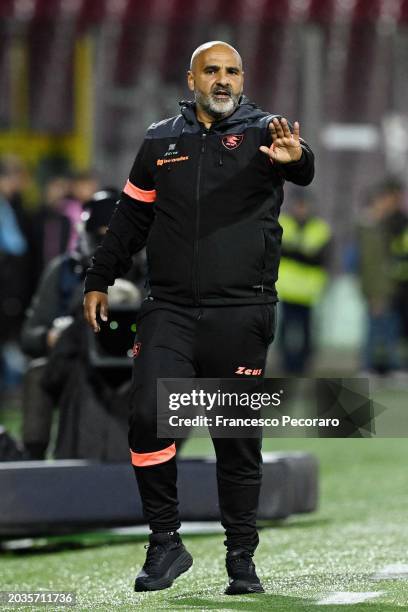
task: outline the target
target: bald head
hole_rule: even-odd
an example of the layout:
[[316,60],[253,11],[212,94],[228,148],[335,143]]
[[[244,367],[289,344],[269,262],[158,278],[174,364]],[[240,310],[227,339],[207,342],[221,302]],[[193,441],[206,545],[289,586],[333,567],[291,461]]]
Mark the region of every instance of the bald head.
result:
[[217,51],[217,48],[226,48],[230,50],[236,57],[242,70],[242,60],[240,55],[236,49],[232,46],[222,41],[211,41],[206,43],[205,43],[196,48],[191,57],[190,64],[190,70],[194,71],[197,61],[197,60],[202,54],[210,49],[216,48],[215,51]]

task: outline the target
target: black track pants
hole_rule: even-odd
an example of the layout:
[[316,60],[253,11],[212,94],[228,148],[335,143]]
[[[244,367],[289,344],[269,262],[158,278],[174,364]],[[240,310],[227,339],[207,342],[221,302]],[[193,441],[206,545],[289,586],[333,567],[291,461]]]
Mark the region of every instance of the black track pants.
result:
[[[129,437],[132,458],[146,519],[153,531],[173,531],[180,527],[177,496],[177,467],[173,440],[157,439],[156,410],[156,378],[234,378],[239,367],[261,370],[263,376],[268,346],[274,337],[276,324],[274,304],[206,307],[198,308],[180,306],[149,298],[143,304],[138,320],[136,345],[138,353],[134,361]],[[261,438],[233,439],[213,439],[217,462],[217,476],[222,525],[226,532],[226,544],[229,550],[239,545],[254,551],[257,545],[256,516],[262,473]]]

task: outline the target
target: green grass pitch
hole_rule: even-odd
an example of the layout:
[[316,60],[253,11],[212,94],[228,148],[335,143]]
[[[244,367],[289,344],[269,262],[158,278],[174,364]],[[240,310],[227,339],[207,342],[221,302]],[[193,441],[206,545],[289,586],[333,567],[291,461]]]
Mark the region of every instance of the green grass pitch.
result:
[[[309,439],[275,440],[267,439],[264,444],[265,450],[306,450],[314,453],[320,460],[321,505],[316,513],[295,516],[262,529],[255,560],[266,591],[265,595],[254,595],[230,597],[223,595],[225,580],[223,534],[185,535],[184,540],[195,559],[193,568],[175,582],[172,588],[156,593],[137,594],[132,591],[134,577],[144,560],[146,539],[140,537],[128,542],[115,541],[101,545],[47,552],[18,553],[14,552],[2,553],[0,561],[0,590],[53,590],[76,591],[78,600],[76,610],[213,610],[340,611],[344,610],[382,612],[408,609],[408,573],[389,579],[376,579],[374,575],[386,566],[397,564],[408,567],[408,445],[406,439]],[[381,593],[364,603],[323,605],[317,603],[333,592]],[[189,441],[184,454],[197,454],[198,450],[210,452],[205,439]],[[11,610],[44,610],[46,606],[20,607],[4,608]],[[47,605],[47,610],[58,609]]]

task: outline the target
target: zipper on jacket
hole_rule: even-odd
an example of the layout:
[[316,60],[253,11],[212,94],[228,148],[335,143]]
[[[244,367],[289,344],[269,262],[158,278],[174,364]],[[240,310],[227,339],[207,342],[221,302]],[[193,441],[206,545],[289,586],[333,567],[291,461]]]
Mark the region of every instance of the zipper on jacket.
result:
[[199,237],[200,215],[200,196],[201,174],[202,161],[205,150],[205,140],[208,132],[202,132],[201,137],[201,144],[198,165],[196,191],[196,220],[195,233],[194,250],[193,273],[193,287],[194,305],[198,306],[200,303],[199,271]]
[[264,277],[266,268],[267,248],[267,242],[265,234],[265,230],[262,230],[263,242],[263,257],[261,273],[260,278],[260,284],[254,285],[252,287],[257,290],[257,295],[259,291],[263,295],[264,293]]

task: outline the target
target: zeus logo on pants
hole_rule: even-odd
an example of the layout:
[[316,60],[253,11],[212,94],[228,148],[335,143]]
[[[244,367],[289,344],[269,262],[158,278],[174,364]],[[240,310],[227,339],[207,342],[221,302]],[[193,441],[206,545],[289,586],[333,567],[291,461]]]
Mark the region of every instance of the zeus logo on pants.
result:
[[251,369],[247,368],[244,366],[239,366],[235,372],[235,374],[244,375],[250,376],[250,375],[254,376],[258,376],[262,375],[262,369]]

